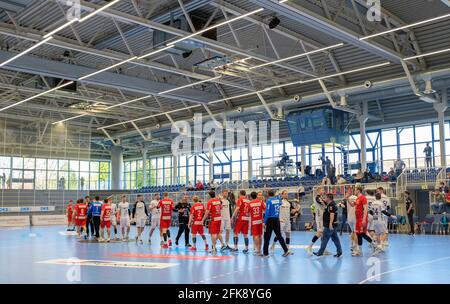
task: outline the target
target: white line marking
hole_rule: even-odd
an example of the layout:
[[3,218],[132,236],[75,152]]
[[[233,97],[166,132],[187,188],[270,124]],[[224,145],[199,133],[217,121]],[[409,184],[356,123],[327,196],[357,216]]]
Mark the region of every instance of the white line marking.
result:
[[413,268],[418,267],[436,262],[442,261],[445,260],[450,259],[450,256],[449,256],[441,258],[432,260],[425,262],[420,263],[395,269],[378,274],[374,276],[372,276],[358,283],[359,284],[363,284],[376,278],[379,277],[383,276],[383,275],[395,272]]

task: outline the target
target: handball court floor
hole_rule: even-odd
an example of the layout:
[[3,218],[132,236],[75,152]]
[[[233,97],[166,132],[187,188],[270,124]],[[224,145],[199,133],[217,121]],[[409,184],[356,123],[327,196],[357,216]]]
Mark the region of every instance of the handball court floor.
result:
[[[341,239],[345,255],[338,259],[332,256],[316,257],[309,257],[304,248],[311,241],[312,232],[293,232],[291,243],[295,254],[286,258],[281,257],[282,250],[277,248],[274,255],[266,259],[248,254],[218,253],[214,256],[202,250],[193,253],[184,248],[184,237],[180,241],[181,245],[164,251],[159,245],[159,236],[153,236],[153,245],[146,243],[149,230],[144,231],[144,245],[135,244],[134,240],[129,242],[95,243],[80,242],[75,236],[67,234],[65,227],[59,226],[46,227],[0,228],[0,283],[76,283],[80,284],[99,283],[139,283],[162,284],[181,283],[201,284],[216,283],[220,284],[255,283],[277,284],[296,283],[304,284],[325,283],[365,284],[384,283],[450,283],[450,236],[434,235],[422,235],[414,236],[390,234],[390,247],[384,252],[372,259],[366,244],[364,244],[364,255],[360,257],[352,257],[350,253],[348,235],[344,234]],[[334,245],[330,242],[327,249],[331,252],[335,252]],[[198,238],[198,246],[203,249],[202,239]],[[177,228],[172,228],[172,237],[176,234]],[[75,265],[73,258],[79,259]],[[131,229],[134,237],[135,227]]]

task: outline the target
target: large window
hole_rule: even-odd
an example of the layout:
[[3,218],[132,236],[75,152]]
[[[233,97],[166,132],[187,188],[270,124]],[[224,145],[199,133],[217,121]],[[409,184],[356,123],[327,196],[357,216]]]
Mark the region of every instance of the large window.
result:
[[56,159],[36,158],[28,158],[0,156],[0,185],[2,189],[13,189],[60,190],[106,190],[110,189],[110,161],[87,161]]

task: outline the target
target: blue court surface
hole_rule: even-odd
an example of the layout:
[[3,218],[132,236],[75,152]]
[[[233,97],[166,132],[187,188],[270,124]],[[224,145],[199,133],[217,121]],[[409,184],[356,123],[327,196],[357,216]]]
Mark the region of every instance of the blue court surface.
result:
[[[365,243],[363,257],[354,257],[350,255],[348,235],[344,234],[341,239],[344,250],[344,256],[338,259],[332,256],[316,257],[309,257],[304,248],[310,241],[313,233],[305,232],[293,232],[292,245],[295,254],[283,259],[281,249],[277,248],[274,255],[266,259],[248,254],[219,253],[212,255],[202,250],[193,253],[185,249],[182,237],[181,247],[164,250],[159,247],[159,236],[153,237],[153,242],[151,246],[146,243],[139,245],[134,242],[96,243],[79,242],[74,235],[66,235],[65,227],[59,226],[46,227],[18,228],[0,229],[0,283],[67,283],[71,284],[114,283],[154,283],[161,284],[182,283],[205,284],[211,283],[234,284],[238,283],[287,284],[293,283],[308,284],[327,283],[362,284],[387,283],[450,283],[450,237],[437,235],[421,235],[414,237],[403,235],[390,234],[390,246],[385,253],[372,257]],[[327,250],[334,252],[334,245],[330,243]],[[146,242],[148,230],[144,231]],[[176,234],[176,229],[172,229],[172,235]],[[198,245],[203,248],[201,238]]]

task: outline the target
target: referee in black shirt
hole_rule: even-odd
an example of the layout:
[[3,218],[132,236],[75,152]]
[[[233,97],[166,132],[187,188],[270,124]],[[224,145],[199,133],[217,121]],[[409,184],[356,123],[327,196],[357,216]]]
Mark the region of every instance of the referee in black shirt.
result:
[[314,252],[314,255],[318,256],[322,256],[326,248],[328,242],[330,238],[331,238],[337,249],[337,254],[333,257],[340,257],[342,254],[342,249],[339,238],[337,232],[337,218],[338,210],[336,205],[333,199],[334,199],[333,194],[330,193],[326,195],[326,199],[325,201],[326,205],[323,216],[323,224],[324,228],[323,237],[321,242],[321,246],[318,252]]
[[404,193],[406,208],[408,220],[408,222],[410,226],[410,230],[409,235],[414,235],[414,222],[413,218],[414,212],[412,198],[411,200],[409,191],[405,191]]
[[176,238],[175,243],[178,247],[178,243],[181,236],[184,232],[185,242],[185,246],[188,247],[192,247],[189,243],[189,236],[190,230],[188,225],[189,219],[190,205],[188,201],[188,196],[184,195],[181,202],[178,203],[175,207],[175,208],[179,213],[178,212],[179,218],[179,229]]

